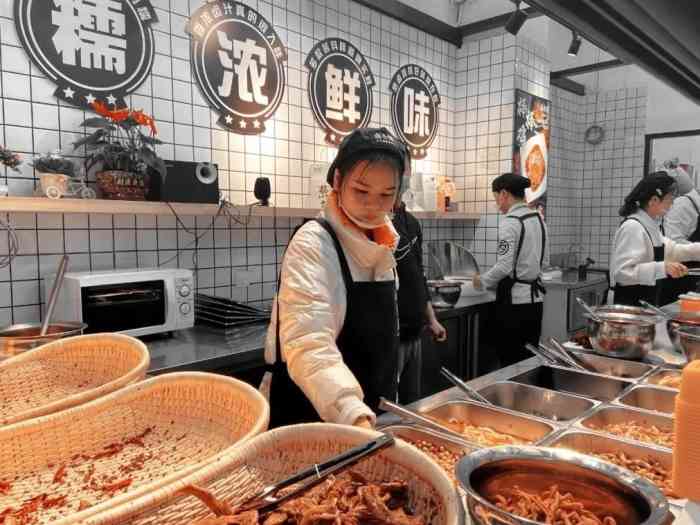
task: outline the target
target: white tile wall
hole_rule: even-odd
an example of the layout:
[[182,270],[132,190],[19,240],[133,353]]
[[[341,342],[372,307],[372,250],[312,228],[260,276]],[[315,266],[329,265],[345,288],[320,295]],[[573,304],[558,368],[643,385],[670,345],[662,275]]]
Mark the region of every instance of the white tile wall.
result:
[[[454,137],[456,47],[348,0],[245,0],[274,23],[288,49],[287,88],[283,102],[262,136],[242,137],[216,127],[217,116],[208,108],[191,76],[188,63],[189,43],[183,29],[189,13],[201,4],[194,0],[153,0],[161,22],[155,25],[156,57],[152,74],[128,102],[132,106],[154,114],[164,144],[159,151],[165,159],[212,161],[219,163],[223,190],[234,203],[252,202],[253,180],[260,175],[271,178],[274,203],[280,206],[302,206],[302,180],[312,162],[330,158],[334,151],[323,143],[324,132],[316,126],[307,104],[305,57],[315,42],[328,36],[339,36],[356,43],[368,59],[376,79],[375,104],[371,125],[391,126],[389,80],[398,66],[411,62],[421,65],[433,76],[441,92],[440,131],[427,157],[417,163],[413,171],[455,176]],[[42,277],[54,271],[61,253],[70,253],[72,270],[180,265],[196,269],[199,290],[247,301],[268,301],[273,295],[278,261],[295,223],[282,218],[274,222],[252,219],[246,226],[222,220],[195,245],[191,234],[169,217],[50,215],[15,214],[10,217],[20,236],[23,253],[11,267],[0,271],[0,292],[8,292],[0,305],[0,323],[40,319],[43,298]],[[0,140],[29,160],[33,155],[59,148],[67,153],[82,131],[79,126],[86,113],[54,99],[52,85],[30,62],[15,34],[11,1],[1,1],[0,10]],[[26,162],[19,173],[0,171],[0,183],[8,183],[12,195],[31,195],[38,183],[32,168]],[[425,238],[461,238],[473,227],[467,222],[425,221]],[[258,277],[250,287],[235,287],[231,276],[236,269],[254,269]],[[183,218],[184,225],[198,236],[210,226],[212,218]]]

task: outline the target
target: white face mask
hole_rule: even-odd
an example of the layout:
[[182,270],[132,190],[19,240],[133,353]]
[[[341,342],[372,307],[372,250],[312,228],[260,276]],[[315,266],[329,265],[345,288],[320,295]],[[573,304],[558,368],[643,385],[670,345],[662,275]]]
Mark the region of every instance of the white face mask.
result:
[[387,215],[383,215],[378,218],[374,223],[366,222],[359,219],[354,216],[342,205],[342,197],[338,199],[339,206],[348,218],[356,225],[361,228],[369,230],[374,229],[380,227],[384,225],[387,217]]

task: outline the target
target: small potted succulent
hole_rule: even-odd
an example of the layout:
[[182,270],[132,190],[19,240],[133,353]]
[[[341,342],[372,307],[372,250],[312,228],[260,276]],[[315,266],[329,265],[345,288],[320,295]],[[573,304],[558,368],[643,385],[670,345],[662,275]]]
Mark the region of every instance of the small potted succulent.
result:
[[64,157],[57,151],[35,157],[29,165],[33,166],[40,180],[40,186],[43,193],[48,196],[50,190],[53,192],[59,191],[59,195],[67,193],[70,179],[76,175],[76,166],[74,162]]
[[[90,118],[83,122],[83,126],[94,130],[87,136],[74,143],[75,149],[85,146],[87,155],[85,161],[86,173],[97,167],[96,180],[103,197],[109,199],[134,200],[145,200],[148,186],[149,168],[164,180],[166,173],[165,163],[156,153],[155,146],[163,142],[156,138],[157,130],[153,118],[139,110],[135,111],[128,108],[109,110],[106,105],[96,102],[91,105],[99,116]],[[142,127],[148,128],[148,133],[141,132]]]
[[11,151],[3,146],[0,146],[0,163],[5,166],[8,167],[17,172],[19,172],[18,166],[22,164],[22,160],[20,155]]

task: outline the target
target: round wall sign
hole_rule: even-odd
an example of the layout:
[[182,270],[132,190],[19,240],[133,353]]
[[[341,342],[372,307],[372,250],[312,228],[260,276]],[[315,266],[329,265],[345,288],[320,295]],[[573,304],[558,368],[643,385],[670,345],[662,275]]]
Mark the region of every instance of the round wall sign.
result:
[[260,13],[240,2],[218,0],[204,4],[191,17],[187,28],[192,38],[191,53],[192,69],[200,89],[212,108],[220,114],[219,124],[236,133],[249,135],[262,133],[265,129],[265,122],[274,115],[282,100],[286,84],[284,64],[287,58],[287,51],[273,27]]
[[151,24],[157,21],[156,13],[148,0],[15,0],[14,7],[16,28],[22,45],[33,61],[57,86],[55,96],[69,103],[88,108],[96,101],[118,108],[126,106],[124,98],[138,88],[151,72],[154,56],[154,48]]
[[355,129],[367,126],[370,122],[373,106],[373,88],[375,81],[366,59],[358,49],[347,41],[337,38],[328,38],[316,44],[306,58],[305,65],[309,70],[308,81],[308,93],[311,106],[316,120],[326,132],[326,142],[332,145],[337,145]]
[[413,158],[420,159],[426,157],[428,149],[436,137],[439,125],[439,111],[440,97],[433,79],[424,68],[414,64],[410,64],[401,67],[394,75],[390,84],[390,89],[392,93],[391,106],[391,113],[394,129],[403,140],[408,144]]

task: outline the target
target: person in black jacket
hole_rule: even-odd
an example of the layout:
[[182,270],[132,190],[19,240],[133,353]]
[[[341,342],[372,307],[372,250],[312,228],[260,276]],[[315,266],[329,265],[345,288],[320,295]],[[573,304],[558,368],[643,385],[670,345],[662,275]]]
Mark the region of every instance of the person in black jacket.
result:
[[426,280],[423,269],[422,252],[422,231],[419,221],[407,211],[403,202],[395,210],[393,224],[400,238],[395,254],[399,281],[398,294],[398,304],[400,331],[399,364],[399,401],[403,404],[410,403],[421,398],[421,370],[422,366],[421,347],[421,335],[426,325],[436,341],[446,341],[447,331],[438,320],[430,303]]

